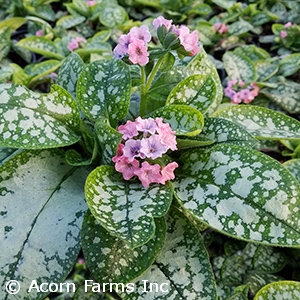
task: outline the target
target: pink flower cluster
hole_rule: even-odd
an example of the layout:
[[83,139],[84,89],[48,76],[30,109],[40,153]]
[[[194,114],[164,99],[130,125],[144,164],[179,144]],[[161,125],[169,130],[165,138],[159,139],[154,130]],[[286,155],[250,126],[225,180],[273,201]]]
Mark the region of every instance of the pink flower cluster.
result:
[[165,184],[167,181],[175,178],[174,171],[178,166],[177,162],[172,162],[162,166],[158,163],[150,164],[156,159],[161,157],[169,150],[177,150],[175,133],[167,123],[163,123],[162,118],[157,118],[154,120],[153,118],[143,119],[139,116],[134,122],[129,120],[123,125],[119,126],[118,131],[123,134],[121,142],[118,147],[117,154],[111,159],[115,164],[115,169],[122,174],[124,179],[128,180],[136,176],[138,177],[144,187],[148,187],[152,183],[156,183]]
[[80,47],[80,46],[82,47],[86,42],[86,40],[82,37],[76,37],[76,38],[71,40],[68,44],[67,47],[70,52],[71,52]]
[[229,80],[227,86],[224,91],[226,96],[230,98],[232,103],[237,104],[241,103],[242,101],[245,103],[249,103],[254,100],[254,98],[258,95],[259,89],[259,88],[255,83],[251,83],[251,84],[246,86],[244,82],[241,80]]
[[97,2],[93,0],[90,0],[86,1],[87,5],[90,6],[94,6],[96,3]]
[[[284,39],[287,35],[287,31],[286,30],[282,30],[280,33],[280,38]],[[289,22],[285,24],[284,27],[286,29],[294,25],[290,22]]]
[[[134,27],[130,30],[128,34],[124,34],[119,37],[117,46],[113,50],[115,58],[119,58],[120,59],[127,55],[129,56],[129,60],[134,64],[138,64],[142,66],[146,65],[149,61],[148,44],[152,38],[149,29],[145,24],[140,27]],[[153,24],[155,31],[159,27],[164,25],[168,31],[171,30],[177,35],[179,39],[181,44],[187,52],[190,52],[190,55],[195,55],[200,49],[198,45],[198,31],[194,30],[192,33],[187,26],[183,25],[177,27],[174,25],[172,25],[172,20],[168,20],[161,16],[153,20]]]
[[228,30],[228,28],[224,23],[218,22],[216,23],[215,23],[213,27],[214,31],[219,33],[222,34],[227,32]]

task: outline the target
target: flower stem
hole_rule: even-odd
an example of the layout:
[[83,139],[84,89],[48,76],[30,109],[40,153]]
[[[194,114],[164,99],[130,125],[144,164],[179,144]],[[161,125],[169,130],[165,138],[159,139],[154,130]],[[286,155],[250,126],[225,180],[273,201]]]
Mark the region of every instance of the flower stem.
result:
[[149,75],[148,80],[146,80],[145,68],[143,66],[141,69],[141,78],[142,82],[141,91],[140,112],[140,116],[142,116],[146,113],[147,105],[147,94],[149,90],[157,72],[163,61],[164,57],[163,55],[157,62],[154,66],[150,74]]

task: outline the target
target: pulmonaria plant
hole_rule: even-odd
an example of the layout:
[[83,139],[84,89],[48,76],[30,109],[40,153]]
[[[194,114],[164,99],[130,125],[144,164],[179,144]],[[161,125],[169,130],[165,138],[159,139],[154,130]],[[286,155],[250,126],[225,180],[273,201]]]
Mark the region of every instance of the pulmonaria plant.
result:
[[122,173],[124,179],[129,180],[136,175],[144,187],[148,187],[152,183],[166,184],[166,181],[174,179],[174,170],[179,166],[175,161],[162,166],[163,160],[159,163],[155,163],[156,159],[161,158],[169,149],[173,151],[177,149],[176,144],[176,138],[175,133],[168,124],[163,123],[162,118],[157,118],[154,120],[153,118],[143,119],[139,117],[133,122],[128,120],[126,124],[119,126],[118,131],[123,134],[121,142],[118,147],[117,155],[112,158],[113,162],[115,162],[115,168],[117,171]]
[[230,101],[234,104],[239,104],[243,102],[245,103],[249,103],[253,101],[258,94],[259,92],[259,87],[254,83],[252,83],[248,85],[243,82],[245,81],[239,80],[228,80],[227,86],[224,90],[225,96],[226,96],[232,100]]
[[[21,85],[0,84],[0,151],[2,162],[0,169],[0,223],[3,233],[0,237],[1,250],[0,271],[1,287],[11,279],[20,282],[19,299],[42,299],[47,295],[37,289],[27,292],[33,277],[38,282],[59,282],[64,280],[70,272],[81,249],[87,266],[99,284],[116,283],[113,287],[122,299],[145,299],[149,297],[165,299],[218,299],[216,282],[201,231],[208,227],[231,237],[268,246],[300,247],[300,184],[286,168],[272,158],[254,149],[260,140],[286,140],[300,139],[300,123],[296,120],[269,109],[252,105],[227,105],[220,108],[223,98],[223,90],[218,73],[211,59],[199,45],[197,31],[191,31],[186,25],[174,26],[171,21],[160,17],[153,20],[153,30],[145,26],[135,27],[120,38],[113,57],[86,63],[73,51],[61,64],[56,82],[47,94],[35,92]],[[239,67],[242,61],[249,66],[249,60],[234,53],[223,56],[229,78],[241,78],[246,82],[256,82],[256,73]],[[258,94],[257,85],[231,81],[225,93],[239,95],[234,102],[248,102]],[[154,295],[144,288],[145,281],[169,288]],[[135,287],[131,291],[118,289],[117,283]]]

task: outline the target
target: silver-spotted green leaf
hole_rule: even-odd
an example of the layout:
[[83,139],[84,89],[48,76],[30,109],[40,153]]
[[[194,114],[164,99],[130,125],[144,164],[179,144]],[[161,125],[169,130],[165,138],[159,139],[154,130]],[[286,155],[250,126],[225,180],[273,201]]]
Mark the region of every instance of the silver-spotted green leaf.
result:
[[247,131],[240,125],[228,120],[221,118],[206,118],[205,121],[201,136],[205,136],[207,139],[214,140],[218,143],[231,143],[247,147],[253,147],[258,141]]
[[0,87],[0,112],[1,116],[0,123],[0,145],[9,147],[33,149],[50,148],[64,146],[76,143],[80,138],[77,132],[79,127],[80,118],[79,117],[79,111],[76,103],[69,93],[57,85],[52,85],[50,93],[46,94],[39,94],[19,85],[2,84]]
[[84,66],[84,62],[83,61],[79,55],[73,52],[62,62],[62,64],[59,70],[58,76],[56,82],[59,85],[69,92],[75,99],[76,97],[76,87],[78,79],[79,76]]
[[95,61],[84,68],[79,78],[77,85],[77,98],[80,106],[84,113],[91,119],[96,120],[103,117],[109,120],[112,125],[114,125],[120,120],[126,116],[130,103],[131,82],[129,69],[126,64],[119,60],[102,60],[100,61]]
[[148,269],[154,261],[164,244],[166,232],[165,218],[155,219],[156,228],[155,235],[143,246],[133,249],[127,246],[125,242],[113,236],[98,223],[90,212],[88,212],[85,217],[82,227],[81,238],[82,236],[82,244],[85,261],[94,278],[100,283],[106,283],[110,282],[117,283],[126,283],[132,281]]
[[243,45],[243,46],[235,48],[234,51],[236,54],[248,57],[251,61],[255,62],[259,60],[263,61],[271,58],[270,54],[265,50],[262,48],[258,47],[254,45]]
[[172,188],[168,185],[155,185],[145,188],[138,182],[124,181],[120,173],[117,173],[112,166],[100,166],[93,171],[88,177],[85,188],[87,202],[91,211],[98,222],[113,235],[121,239],[132,249],[141,246],[149,241],[150,238],[154,235],[155,229],[154,217],[161,217],[165,215],[169,208],[173,197]]
[[208,109],[215,99],[216,95],[216,87],[215,82],[210,75],[204,75],[196,74],[188,77],[175,86],[167,98],[166,105],[178,104],[182,104],[189,105],[204,114]]
[[255,67],[251,60],[247,57],[240,54],[234,53],[229,51],[224,54],[222,59],[224,64],[225,69],[228,75],[231,80],[237,80],[241,79],[242,80],[246,83],[250,83],[255,81],[256,79],[256,72]]
[[8,27],[4,27],[0,28],[0,61],[7,56],[10,50],[11,44],[10,38],[11,32],[10,28]]
[[208,148],[185,152],[181,158],[184,163],[173,182],[175,194],[182,206],[197,218],[203,221],[212,227],[230,236],[249,241],[259,242],[264,244],[299,247],[300,241],[300,212],[298,208],[300,204],[300,185],[292,175],[277,161],[257,151],[230,144],[223,144]]
[[283,278],[279,276],[271,274],[258,272],[253,271],[246,277],[246,281],[253,295],[254,295],[263,287],[272,282],[279,281],[283,280]]
[[233,122],[237,123],[243,127],[251,134],[259,139],[280,140],[278,139],[300,139],[300,122],[295,119],[290,117],[286,115],[267,108],[250,105],[252,106],[246,105],[242,106],[232,105],[219,110],[214,113],[212,117],[217,117],[227,119]]
[[295,300],[300,299],[300,283],[295,281],[280,281],[278,282],[270,283],[257,292],[253,300],[266,300],[271,299],[290,300]]
[[[202,238],[199,232],[189,220],[189,219],[173,207],[167,216],[167,234],[165,243],[163,248],[155,263],[147,271],[134,281],[135,285],[135,292],[126,295],[122,293],[122,299],[138,300],[163,299],[194,300],[198,299],[215,300],[217,299],[215,282],[210,263]],[[152,285],[152,293],[151,290],[151,283]]]
[[257,250],[253,258],[253,268],[257,271],[268,273],[276,273],[283,269],[286,263],[286,256],[280,251],[276,248],[263,245],[260,245]]
[[53,150],[44,150],[42,151],[24,151],[5,163],[0,169],[0,225],[3,230],[0,237],[1,247],[0,272],[0,284],[3,288],[8,280],[18,280],[20,284],[20,292],[14,296],[4,292],[4,288],[0,290],[0,296],[2,300],[23,299],[44,299],[47,294],[33,289],[29,294],[28,289],[33,279],[40,283],[62,282],[67,276],[73,267],[81,247],[80,242],[80,234],[81,224],[87,207],[85,202],[83,189],[88,170],[82,169],[74,169],[65,162],[63,151]]
[[278,70],[278,65],[276,64],[272,64],[267,61],[263,60],[260,60],[255,62],[255,66],[257,74],[256,82],[257,81],[264,81],[268,79],[274,75]]
[[292,159],[283,163],[283,166],[292,173],[295,178],[300,182],[300,159]]
[[99,19],[102,24],[110,28],[111,28],[115,27],[124,23],[128,17],[126,11],[122,6],[116,5],[108,5],[110,6],[106,6],[101,12]]
[[202,114],[196,109],[190,106],[184,105],[168,105],[156,110],[149,115],[152,117],[159,117],[163,118],[163,121],[170,124],[171,128],[176,132],[176,135],[183,135],[192,136],[196,135],[200,133],[204,124],[204,119]]
[[[210,106],[207,110],[207,114],[210,115],[219,105],[222,101],[223,97],[223,88],[220,81],[220,78],[212,60],[202,47],[200,47],[200,51],[199,52],[189,63],[186,68],[186,70],[192,72],[192,74],[198,74],[207,76],[209,75],[213,79],[215,86],[216,90],[215,91],[215,96]],[[203,110],[202,113],[204,114]]]
[[287,77],[292,75],[297,72],[300,68],[300,53],[294,53],[285,57],[280,61],[279,66],[279,74],[285,77]]
[[64,29],[68,29],[73,27],[79,25],[84,22],[86,18],[84,16],[80,15],[67,15],[69,16],[64,16],[57,21],[56,25],[59,26],[63,27]]
[[232,35],[239,35],[247,32],[254,29],[254,27],[248,22],[241,19],[241,20],[235,22],[228,26],[228,33],[230,33]]
[[225,9],[227,9],[234,5],[236,2],[236,0],[212,0],[212,2]]
[[95,133],[102,151],[102,163],[105,164],[112,164],[112,158],[116,155],[118,146],[121,141],[122,137],[122,134],[120,133],[115,129],[110,126],[107,122],[103,121],[98,121],[95,125]]
[[290,81],[286,80],[288,81],[276,83],[277,84],[276,88],[265,88],[261,91],[262,95],[264,95],[275,102],[277,104],[288,112],[292,114],[299,113],[300,111],[300,84],[296,83],[297,82]]
[[22,151],[23,150],[20,150],[12,148],[0,147],[0,166],[6,161],[10,159],[13,156]]
[[22,39],[16,45],[16,46],[24,48],[28,50],[44,56],[48,58],[53,58],[61,60],[64,57],[60,54],[59,54],[57,49],[54,43],[50,40],[44,37],[33,36]]

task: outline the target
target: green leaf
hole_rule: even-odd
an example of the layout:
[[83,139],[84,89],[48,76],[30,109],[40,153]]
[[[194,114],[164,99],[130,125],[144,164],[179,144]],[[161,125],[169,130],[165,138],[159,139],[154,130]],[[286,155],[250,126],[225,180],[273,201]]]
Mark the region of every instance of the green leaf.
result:
[[300,68],[300,53],[294,53],[284,57],[279,63],[279,74],[285,77],[291,76],[292,75],[297,72]]
[[256,271],[268,273],[276,273],[282,270],[286,263],[286,258],[284,254],[276,248],[263,245],[260,245],[257,250],[253,258],[253,267]]
[[233,6],[236,2],[236,0],[212,0],[212,2],[225,9],[228,9]]
[[237,80],[241,79],[242,80],[246,83],[250,83],[255,81],[256,79],[256,72],[255,67],[251,60],[248,57],[228,51],[223,56],[223,61],[225,69],[228,75],[231,80]]
[[295,82],[286,80],[285,82],[281,82],[277,83],[277,87],[275,88],[265,88],[261,90],[261,94],[266,96],[267,97],[272,100],[287,111],[288,112],[292,114],[299,113],[300,111],[300,84],[299,84]]
[[0,28],[0,61],[7,56],[10,50],[11,45],[11,41],[10,38],[11,32],[9,27],[4,27]]
[[[83,190],[84,182],[88,172],[83,169],[75,169],[67,165],[62,151],[55,150],[47,151],[24,151],[5,163],[0,169],[0,225],[3,230],[1,236],[0,285],[4,286],[8,280],[19,280],[21,288],[18,294],[19,299],[44,299],[47,293],[39,292],[35,289],[28,291],[32,280],[37,280],[38,283],[49,282],[61,283],[67,276],[73,267],[81,247],[80,242],[80,229],[84,214],[87,208],[85,203]],[[2,290],[2,299],[11,299],[7,293],[5,297]]]
[[258,141],[247,131],[240,125],[225,119],[221,118],[206,118],[205,121],[201,136],[205,136],[207,139],[214,140],[218,143],[230,143],[235,144],[246,147],[252,147],[257,144]]
[[264,81],[268,79],[278,72],[278,65],[269,63],[268,61],[264,60],[260,60],[255,62],[255,67],[257,74],[256,82],[257,81]]
[[276,275],[258,272],[258,273],[253,271],[247,276],[246,281],[253,295],[254,295],[263,287],[272,282],[279,281],[283,279],[283,278]]
[[239,35],[247,32],[254,29],[254,27],[248,22],[242,19],[240,20],[235,22],[228,26],[228,33],[231,35]]
[[77,85],[77,98],[80,106],[83,111],[90,119],[95,120],[103,117],[109,120],[113,126],[120,120],[126,116],[130,103],[131,82],[129,69],[126,64],[119,60],[103,60],[99,61],[95,61],[84,68],[79,78]]
[[271,298],[269,297],[273,297],[270,299],[278,299],[283,300],[300,299],[300,283],[295,281],[281,281],[277,282],[271,283],[261,289],[255,296],[253,300],[267,300]]
[[185,164],[177,171],[177,175],[173,182],[175,194],[182,206],[197,218],[203,221],[212,227],[230,236],[249,241],[259,242],[264,244],[299,247],[300,241],[300,234],[298,225],[300,221],[300,212],[298,208],[300,204],[300,185],[296,180],[280,163],[266,155],[257,151],[230,144],[222,144],[210,148],[193,150],[183,154],[181,160]]
[[0,29],[8,27],[10,28],[10,32],[12,33],[13,32],[23,25],[27,20],[26,18],[18,17],[11,17],[13,18],[9,18],[0,22]]
[[57,85],[52,85],[50,93],[46,94],[39,94],[19,85],[0,84],[0,110],[1,114],[0,125],[0,145],[10,147],[32,149],[51,148],[64,146],[76,143],[81,138],[77,133],[80,121],[79,112],[77,105],[73,98],[63,89]]
[[212,117],[218,117],[226,119],[236,123],[240,125],[245,128],[248,132],[254,136],[259,139],[277,140],[284,139],[300,139],[300,122],[293,118],[281,113],[262,107],[251,105],[232,105],[219,110],[214,113]]
[[123,180],[120,173],[117,173],[112,166],[100,166],[93,171],[88,177],[85,188],[87,203],[96,220],[113,235],[121,239],[132,249],[141,246],[149,241],[150,238],[154,236],[155,228],[154,217],[158,218],[166,214],[170,206],[173,196],[171,187],[168,185],[153,185],[148,188],[143,188],[141,184],[135,182]]
[[2,165],[5,161],[9,159],[13,156],[22,151],[23,150],[14,149],[12,148],[0,147],[0,166],[2,166]]
[[161,250],[165,241],[166,227],[164,218],[157,219],[155,220],[156,228],[155,235],[144,245],[133,250],[127,246],[125,242],[111,235],[97,222],[90,212],[88,212],[85,217],[81,234],[83,251],[86,263],[94,278],[100,283],[114,282],[115,283],[126,283],[135,279],[149,268]]
[[56,24],[57,26],[61,26],[62,28],[67,29],[74,27],[83,23],[84,22],[86,18],[84,16],[78,15],[67,15],[69,16],[64,16],[58,20]]
[[258,47],[254,45],[243,45],[243,46],[235,48],[233,52],[239,55],[245,56],[254,62],[258,60],[267,60],[271,58],[270,54],[265,50],[262,48]]
[[95,123],[95,133],[102,151],[102,163],[104,164],[108,164],[108,165],[112,164],[112,158],[116,155],[118,146],[120,143],[123,135],[104,121],[99,121]]
[[23,39],[19,41],[16,45],[16,46],[21,47],[44,56],[48,58],[53,58],[61,60],[64,57],[60,54],[59,54],[57,49],[54,43],[45,37],[32,36]]
[[168,105],[156,110],[150,114],[150,117],[159,117],[163,118],[163,121],[170,124],[171,128],[176,132],[176,135],[181,135],[192,136],[196,135],[200,133],[204,124],[204,120],[203,116],[199,111],[194,108],[190,106],[184,105]]
[[[215,85],[215,94],[214,99],[210,99],[212,102],[209,107],[207,111],[208,116],[209,115],[219,106],[222,101],[223,97],[223,88],[220,81],[220,78],[212,60],[202,47],[200,47],[200,51],[199,52],[189,63],[186,68],[186,70],[192,72],[192,74],[198,74],[206,76],[210,76],[213,80]],[[203,110],[202,113],[204,114]]]
[[291,159],[283,163],[283,166],[292,173],[295,178],[300,182],[300,159]]
[[165,105],[180,104],[190,105],[204,114],[208,109],[215,99],[216,95],[216,86],[214,81],[212,77],[198,74],[196,74],[188,77],[175,86],[175,88],[170,92]]
[[[138,300],[147,299],[155,299],[185,299],[194,300],[199,299],[216,300],[217,298],[215,282],[210,263],[202,238],[199,232],[183,214],[173,207],[167,216],[167,234],[165,243],[163,248],[155,263],[139,278],[134,281],[135,285],[134,292],[126,295],[122,294],[122,299]],[[151,290],[151,283],[152,285],[152,293]]]
[[76,98],[76,87],[79,76],[84,66],[84,62],[83,61],[78,54],[77,54],[73,52],[62,62],[62,64],[59,70],[58,76],[56,82],[59,85],[69,92],[73,97],[74,98]]
[[101,12],[99,19],[102,24],[110,28],[111,28],[115,27],[124,23],[128,17],[126,11],[122,6],[116,5],[108,5],[110,6],[106,6]]

